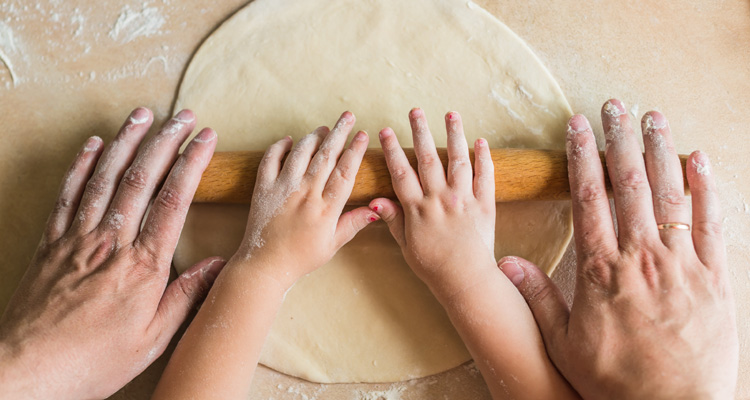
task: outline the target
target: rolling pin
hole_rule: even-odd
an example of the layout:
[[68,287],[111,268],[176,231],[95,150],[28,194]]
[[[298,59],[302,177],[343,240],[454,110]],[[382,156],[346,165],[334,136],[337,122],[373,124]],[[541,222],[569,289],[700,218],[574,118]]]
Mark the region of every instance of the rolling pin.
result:
[[[495,171],[495,197],[497,202],[553,200],[570,199],[570,189],[568,180],[566,151],[552,150],[513,149],[490,149]],[[263,156],[264,151],[244,151],[240,152],[216,152],[204,173],[193,200],[196,203],[250,203],[252,197],[258,165]],[[368,204],[370,200],[379,197],[396,198],[382,149],[367,149],[356,177],[352,193],[346,204],[355,205]],[[414,150],[408,148],[404,150],[412,166],[416,169],[417,162]],[[439,147],[438,152],[444,166],[448,164],[447,150]],[[684,176],[687,156],[679,154]],[[605,172],[606,186],[611,195],[611,185]],[[603,152],[599,152],[603,167],[606,169]],[[473,150],[470,155],[473,163]]]

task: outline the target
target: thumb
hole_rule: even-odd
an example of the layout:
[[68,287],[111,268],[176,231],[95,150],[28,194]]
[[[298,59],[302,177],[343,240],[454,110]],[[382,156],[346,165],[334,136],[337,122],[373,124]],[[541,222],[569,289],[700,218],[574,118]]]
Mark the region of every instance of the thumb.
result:
[[386,198],[379,198],[370,202],[369,207],[373,211],[387,224],[392,235],[402,249],[406,246],[405,240],[404,217],[403,208],[395,202]]
[[225,259],[218,257],[210,257],[197,263],[178,276],[166,289],[162,297],[156,312],[156,318],[160,324],[160,337],[156,340],[162,342],[166,345],[187,317],[191,310],[205,298],[220,272],[226,264]]
[[372,222],[376,221],[381,218],[367,207],[359,207],[342,214],[339,218],[336,229],[334,238],[336,245],[337,250],[353,239],[356,234]]
[[535,265],[527,260],[517,257],[509,256],[501,259],[497,264],[500,269],[517,288],[528,304],[538,325],[548,351],[551,357],[553,351],[557,349],[556,343],[566,334],[569,317],[569,310],[562,293],[552,280]]

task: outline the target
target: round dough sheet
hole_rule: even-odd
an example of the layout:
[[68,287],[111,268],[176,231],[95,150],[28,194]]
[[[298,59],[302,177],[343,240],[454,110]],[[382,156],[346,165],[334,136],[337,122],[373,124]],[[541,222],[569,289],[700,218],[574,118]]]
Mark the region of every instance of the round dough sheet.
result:
[[[565,125],[572,111],[556,82],[523,41],[497,19],[473,3],[456,0],[255,0],[228,20],[206,40],[192,60],[181,85],[175,109],[190,108],[196,112],[200,125],[213,127],[219,134],[218,151],[263,149],[286,134],[297,140],[320,125],[332,126],[343,111],[350,110],[357,116],[356,127],[374,135],[385,126],[393,127],[404,147],[413,145],[407,115],[412,106],[425,109],[437,146],[446,147],[443,115],[450,110],[461,112],[469,142],[484,136],[492,147],[564,149]],[[392,382],[434,374],[464,363],[471,358],[440,305],[408,267],[384,223],[378,222],[365,229],[320,269],[300,280],[289,292],[263,348],[260,362],[281,372],[317,382]],[[570,205],[565,201],[497,205],[495,256],[516,255],[529,258],[550,274],[566,247],[572,232]],[[242,238],[248,206],[199,204],[192,205],[173,261],[179,272],[201,259],[213,255],[231,256]],[[371,146],[378,147],[377,137],[371,138]]]

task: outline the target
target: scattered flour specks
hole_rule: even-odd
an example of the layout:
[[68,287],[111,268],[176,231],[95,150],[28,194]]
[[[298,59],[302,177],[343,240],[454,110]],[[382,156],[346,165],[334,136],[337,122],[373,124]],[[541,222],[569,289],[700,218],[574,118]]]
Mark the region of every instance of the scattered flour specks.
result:
[[401,395],[405,389],[404,387],[392,387],[388,389],[381,391],[364,391],[358,390],[356,394],[355,400],[401,400]]
[[140,12],[132,10],[126,4],[122,9],[119,16],[112,29],[110,30],[109,35],[112,39],[125,43],[129,42],[139,37],[145,37],[160,33],[160,29],[165,22],[164,18],[156,7],[144,7]]

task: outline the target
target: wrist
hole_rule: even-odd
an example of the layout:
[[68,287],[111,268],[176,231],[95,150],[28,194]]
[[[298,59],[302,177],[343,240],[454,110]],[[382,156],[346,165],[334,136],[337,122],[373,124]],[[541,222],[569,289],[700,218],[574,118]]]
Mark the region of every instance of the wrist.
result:
[[40,394],[41,386],[35,383],[35,377],[32,373],[31,369],[27,367],[28,363],[25,363],[22,356],[22,351],[6,341],[0,341],[0,387],[2,387],[3,395],[9,398],[44,398]]
[[224,269],[228,272],[238,279],[255,281],[256,280],[266,281],[285,292],[291,288],[301,276],[298,276],[290,267],[292,261],[288,260],[282,256],[271,256],[263,254],[255,254],[250,257],[234,257],[230,259]]
[[489,274],[498,272],[496,263],[492,255],[489,254],[485,257],[464,258],[460,260],[454,259],[445,262],[436,268],[429,268],[418,274],[441,304],[445,305],[460,294],[468,291],[487,280]]

